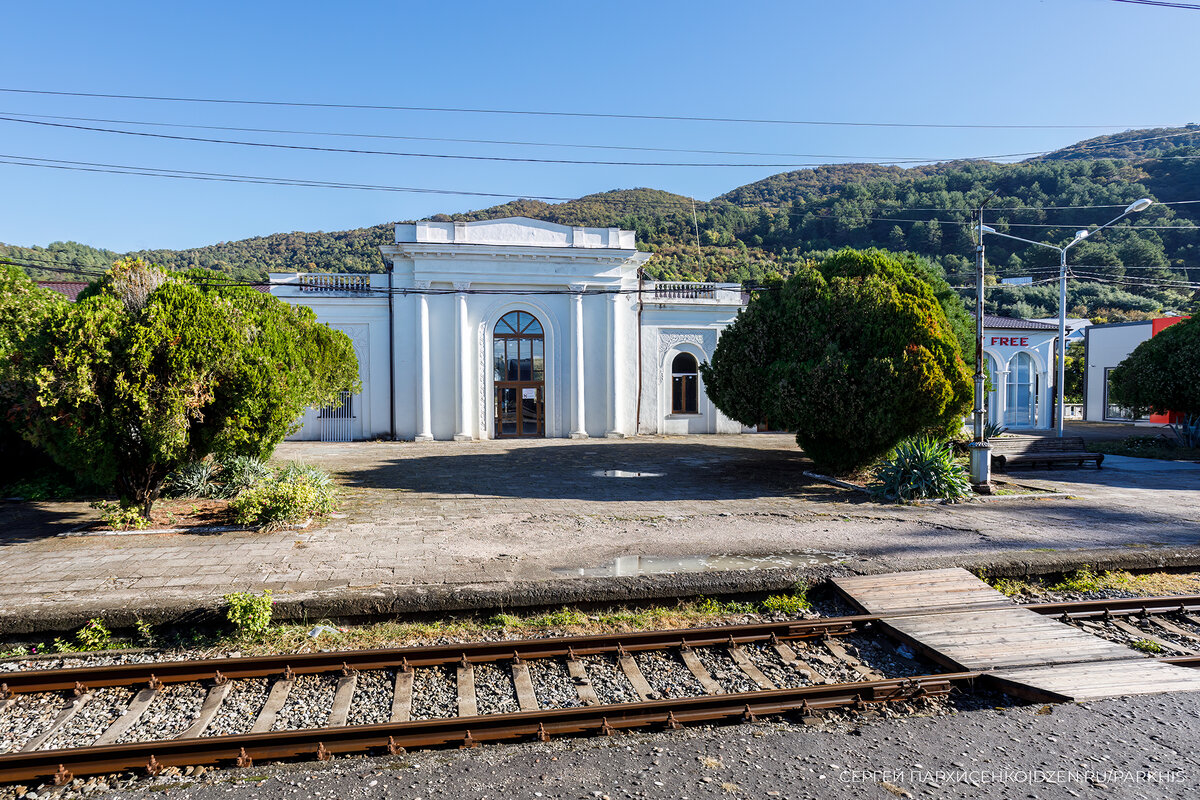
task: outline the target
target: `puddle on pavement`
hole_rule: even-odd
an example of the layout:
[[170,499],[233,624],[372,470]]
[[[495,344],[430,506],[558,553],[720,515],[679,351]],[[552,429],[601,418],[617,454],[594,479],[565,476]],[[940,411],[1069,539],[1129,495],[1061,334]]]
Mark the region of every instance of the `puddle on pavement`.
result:
[[710,554],[678,557],[638,556],[622,556],[605,565],[573,568],[558,568],[550,570],[555,574],[565,576],[600,577],[639,576],[661,574],[762,570],[801,567],[841,563],[850,558],[849,554],[804,549],[778,553],[755,555]]
[[633,478],[645,478],[662,477],[664,473],[637,471],[629,471],[617,469],[609,469],[607,470],[598,470],[591,472],[594,477]]

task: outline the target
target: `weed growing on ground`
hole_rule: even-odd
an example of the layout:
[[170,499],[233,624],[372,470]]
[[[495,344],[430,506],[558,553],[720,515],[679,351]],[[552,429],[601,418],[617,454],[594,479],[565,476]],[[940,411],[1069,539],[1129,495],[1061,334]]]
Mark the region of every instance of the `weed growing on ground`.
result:
[[114,639],[111,632],[100,618],[92,618],[76,633],[73,641],[60,638],[56,638],[53,645],[56,652],[62,653],[79,652],[89,652],[112,649],[127,644]]
[[798,587],[789,595],[772,595],[763,600],[762,607],[769,612],[794,614],[811,609],[811,603],[807,596],[807,587]]
[[1163,647],[1156,642],[1146,639],[1140,639],[1131,643],[1130,646],[1140,651],[1150,654],[1161,654],[1163,651]]
[[702,597],[697,602],[700,613],[713,616],[726,615],[752,614],[758,610],[757,605],[751,602],[723,601],[713,598]]
[[141,530],[147,528],[151,522],[143,516],[138,509],[131,506],[123,506],[118,503],[110,501],[94,501],[89,505],[93,508],[98,510],[102,521],[113,530]]
[[261,595],[242,592],[226,594],[223,599],[227,605],[227,618],[241,635],[258,634],[266,631],[270,624],[273,603],[271,590],[265,590]]
[[310,517],[325,516],[336,508],[337,489],[328,474],[314,467],[292,463],[279,469],[274,478],[243,492],[230,502],[230,509],[238,523],[255,526],[267,531],[278,529],[289,524],[302,522]]
[[987,582],[996,590],[1007,597],[1016,597],[1028,595],[1039,594],[1042,588],[1019,579],[1000,578],[996,578]]
[[1106,571],[1102,573],[1098,573],[1086,566],[1067,575],[1058,583],[1051,586],[1049,590],[1059,592],[1090,593],[1112,588],[1124,588],[1131,582],[1132,576],[1126,571]]

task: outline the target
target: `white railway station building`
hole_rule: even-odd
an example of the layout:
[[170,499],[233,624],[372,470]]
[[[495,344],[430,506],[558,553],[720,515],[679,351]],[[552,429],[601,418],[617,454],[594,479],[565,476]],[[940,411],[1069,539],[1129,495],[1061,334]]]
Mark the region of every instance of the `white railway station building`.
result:
[[1038,321],[1003,317],[984,314],[984,357],[987,369],[989,391],[985,401],[988,421],[1014,429],[1050,429],[1053,424],[1053,392],[1057,325]]
[[394,243],[381,247],[387,274],[272,273],[270,291],[285,301],[313,308],[319,320],[350,335],[358,360],[363,389],[336,406],[308,411],[294,439],[347,441],[361,439],[470,440],[506,437],[622,437],[645,433],[739,433],[744,427],[721,414],[707,398],[697,366],[712,357],[719,335],[747,301],[738,284],[667,283],[644,280],[640,268],[651,255],[636,250],[633,231],[567,226],[520,217],[476,222],[423,222],[396,225]]

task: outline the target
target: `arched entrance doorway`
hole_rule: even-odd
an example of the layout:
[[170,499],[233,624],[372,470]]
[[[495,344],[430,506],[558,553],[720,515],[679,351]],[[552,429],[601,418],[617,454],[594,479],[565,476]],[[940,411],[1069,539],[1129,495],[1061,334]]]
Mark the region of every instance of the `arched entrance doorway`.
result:
[[493,350],[495,397],[494,435],[498,438],[545,436],[545,387],[544,334],[541,324],[536,317],[526,311],[514,311],[506,314],[498,321],[493,333]]

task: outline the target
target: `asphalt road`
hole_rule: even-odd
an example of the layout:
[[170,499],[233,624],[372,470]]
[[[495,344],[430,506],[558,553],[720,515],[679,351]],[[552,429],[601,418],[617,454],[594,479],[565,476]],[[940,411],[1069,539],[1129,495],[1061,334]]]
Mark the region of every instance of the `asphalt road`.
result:
[[579,798],[586,800],[733,798],[879,798],[908,797],[989,799],[1102,797],[1109,798],[1196,798],[1200,780],[1200,693],[1116,699],[1076,705],[977,708],[942,717],[850,720],[816,728],[774,722],[600,738],[486,747],[473,750],[426,752],[391,758],[358,759],[212,772],[188,787],[145,786],[109,796],[155,800],[161,797],[234,800],[270,800],[290,798],[386,798],[390,799]]

